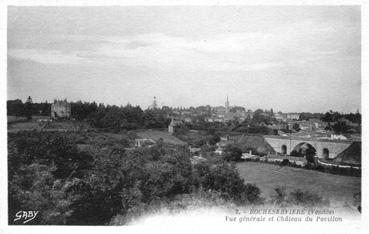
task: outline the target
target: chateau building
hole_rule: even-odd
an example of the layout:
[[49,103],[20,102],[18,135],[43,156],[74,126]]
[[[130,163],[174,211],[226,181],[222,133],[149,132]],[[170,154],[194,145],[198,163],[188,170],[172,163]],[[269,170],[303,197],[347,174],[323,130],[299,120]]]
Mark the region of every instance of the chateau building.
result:
[[65,100],[54,100],[54,101],[51,105],[51,117],[52,119],[65,118],[70,118],[71,114],[71,104],[67,102],[66,98]]

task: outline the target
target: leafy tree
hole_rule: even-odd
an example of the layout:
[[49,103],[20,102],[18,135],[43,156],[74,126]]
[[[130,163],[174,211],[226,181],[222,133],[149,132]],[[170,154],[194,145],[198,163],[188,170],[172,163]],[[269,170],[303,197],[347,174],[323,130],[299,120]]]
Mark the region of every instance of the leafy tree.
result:
[[354,114],[352,113],[346,114],[342,114],[338,112],[328,111],[330,112],[326,112],[323,117],[321,117],[322,120],[326,122],[337,122],[343,119],[345,119],[350,121],[353,123],[361,124],[361,114],[358,112]]
[[17,100],[8,100],[7,103],[7,115],[10,116],[25,116],[25,111],[23,102],[19,99],[15,99]]
[[300,128],[299,124],[295,123],[294,125],[293,123],[292,129],[298,132],[299,131],[302,129]]
[[332,127],[332,128],[334,132],[339,134],[346,133],[347,133],[347,132],[350,128],[345,121],[339,121],[335,123]]
[[301,114],[300,112],[299,119],[300,120],[308,120],[312,119],[316,118],[314,119],[319,119],[323,118],[324,114],[318,113],[302,112]]
[[125,216],[131,211],[140,207],[153,204],[158,201],[170,201],[175,199],[177,195],[194,193],[199,190],[213,191],[221,194],[222,198],[231,200],[241,204],[259,201],[260,190],[252,185],[245,185],[234,166],[221,160],[215,161],[208,160],[202,169],[198,166],[192,166],[189,151],[181,147],[170,147],[160,141],[152,147],[140,148],[133,150],[126,150],[120,147],[110,147],[106,150],[96,152],[93,157],[86,153],[78,152],[73,136],[62,133],[32,132],[9,134],[8,150],[9,154],[9,210],[11,215],[19,209],[29,209],[42,210],[43,214],[33,224],[101,225],[109,223],[112,218],[117,215]]
[[261,193],[260,189],[255,186],[251,184],[245,184],[243,179],[240,178],[238,173],[234,165],[227,163],[221,163],[213,165],[206,162],[203,162],[195,165],[195,170],[196,180],[200,187],[206,191],[210,190],[213,191],[219,192],[221,197],[227,200],[233,201],[238,204],[252,203],[256,203],[261,201],[260,195]]
[[[71,200],[66,192],[74,178],[81,178],[85,172],[91,168],[92,157],[85,153],[78,152],[74,143],[68,139],[66,135],[61,134],[37,132],[20,132],[22,133],[9,134],[8,145],[9,158],[8,163],[9,199],[9,211],[10,217],[14,217],[15,212],[22,210],[42,210],[42,214],[31,224],[66,224],[67,218],[70,214],[69,205],[71,204]],[[9,217],[9,223],[14,223]]]
[[308,191],[303,191],[299,189],[295,189],[297,190],[292,191],[289,196],[288,199],[292,204],[297,205],[309,206],[326,205],[328,204],[327,201],[323,200],[322,197],[317,194],[312,193]]
[[160,147],[155,149],[151,148],[143,148],[128,152],[113,152],[107,157],[102,155],[97,158],[94,169],[88,175],[73,186],[70,191],[75,198],[71,207],[73,211],[67,222],[73,224],[102,224],[106,223],[115,215],[119,213],[124,215],[131,209],[145,203],[150,203],[156,200],[168,199],[178,194],[190,192],[192,179],[191,174],[191,165],[188,154],[183,151],[173,150],[172,152],[160,151]]
[[21,132],[11,136],[9,144],[13,145],[17,148],[17,152],[9,161],[10,173],[17,172],[16,168],[36,162],[40,164],[55,167],[53,174],[55,178],[62,179],[72,175],[78,175],[81,171],[89,169],[91,167],[92,157],[84,152],[78,152],[76,144],[65,134],[60,134],[40,132]]
[[94,102],[90,103],[86,102],[82,103],[82,101],[77,101],[79,102],[72,102],[71,105],[71,111],[72,117],[78,120],[83,120],[87,119],[88,116],[96,112],[98,107],[96,103]]
[[33,104],[32,99],[30,96],[27,99],[27,100],[25,104],[25,115],[27,119],[27,120],[31,120],[32,118],[33,109],[32,111]]
[[254,113],[252,120],[253,123],[258,125],[259,124],[263,123],[264,124],[269,124],[273,122],[273,116],[269,113],[271,112],[264,112],[263,110],[259,109],[257,109]]
[[9,219],[9,224],[18,224],[13,219],[17,211],[24,210],[35,210],[40,212],[36,218],[31,224],[66,224],[66,220],[70,213],[69,208],[70,200],[64,191],[69,187],[69,182],[62,180],[56,180],[53,174],[55,168],[36,163],[25,165],[16,173],[9,180]]
[[233,130],[237,132],[242,132],[250,134],[255,134],[268,135],[273,134],[273,130],[265,126],[256,126],[242,124],[242,125]]
[[297,189],[292,191],[288,194],[285,187],[277,187],[273,190],[275,190],[276,195],[272,196],[272,202],[283,207],[288,206],[295,205],[312,207],[310,206],[317,206],[328,205],[328,201],[323,199],[322,197],[317,194],[312,193],[308,191],[303,191],[299,189]]
[[207,137],[207,142],[210,143],[208,144],[213,146],[220,141],[220,137],[218,135],[214,134],[215,135],[211,135]]
[[228,144],[225,148],[223,154],[223,156],[224,160],[229,161],[241,161],[242,151],[241,149],[236,146],[232,145],[233,144]]

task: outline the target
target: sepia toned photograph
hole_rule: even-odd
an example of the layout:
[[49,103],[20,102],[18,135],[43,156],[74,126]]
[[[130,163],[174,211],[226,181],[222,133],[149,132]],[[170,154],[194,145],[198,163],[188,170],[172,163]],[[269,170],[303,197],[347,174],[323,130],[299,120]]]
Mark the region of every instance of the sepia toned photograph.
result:
[[179,5],[27,6],[7,5],[6,95],[7,141],[4,147],[7,151],[7,222],[8,226],[39,225],[94,226],[133,226],[172,221],[201,222],[207,218],[219,224],[260,225],[297,224],[343,225],[349,230],[351,223],[360,223],[362,215],[362,154],[361,5],[355,5],[264,5]]

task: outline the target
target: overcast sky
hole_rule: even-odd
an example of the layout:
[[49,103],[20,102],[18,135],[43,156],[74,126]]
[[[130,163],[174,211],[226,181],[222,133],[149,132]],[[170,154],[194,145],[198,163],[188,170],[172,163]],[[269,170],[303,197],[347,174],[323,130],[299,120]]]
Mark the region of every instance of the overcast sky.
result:
[[361,98],[361,78],[360,7],[334,7],[306,6],[292,7],[222,6],[218,7],[202,6],[134,7],[8,7],[8,99],[20,98],[24,101],[30,94],[35,102],[59,98],[66,98],[73,101],[79,100],[100,102],[117,105],[130,103],[146,108],[156,95],[159,105],[179,106],[224,105],[227,93],[231,105],[240,105],[250,109],[261,108],[289,112],[298,111],[324,112],[330,109],[345,112],[353,112],[360,108]]

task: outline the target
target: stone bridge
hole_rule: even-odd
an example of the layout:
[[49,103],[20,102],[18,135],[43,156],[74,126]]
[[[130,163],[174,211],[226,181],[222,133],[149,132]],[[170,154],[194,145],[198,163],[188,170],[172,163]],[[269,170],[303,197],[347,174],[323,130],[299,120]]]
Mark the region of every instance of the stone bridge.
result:
[[272,136],[267,135],[263,137],[274,149],[278,153],[290,155],[293,150],[306,143],[313,147],[316,151],[316,156],[319,158],[327,158],[331,159],[335,157],[347,148],[353,143],[353,141],[345,140],[335,140],[315,139],[311,139],[294,137]]

